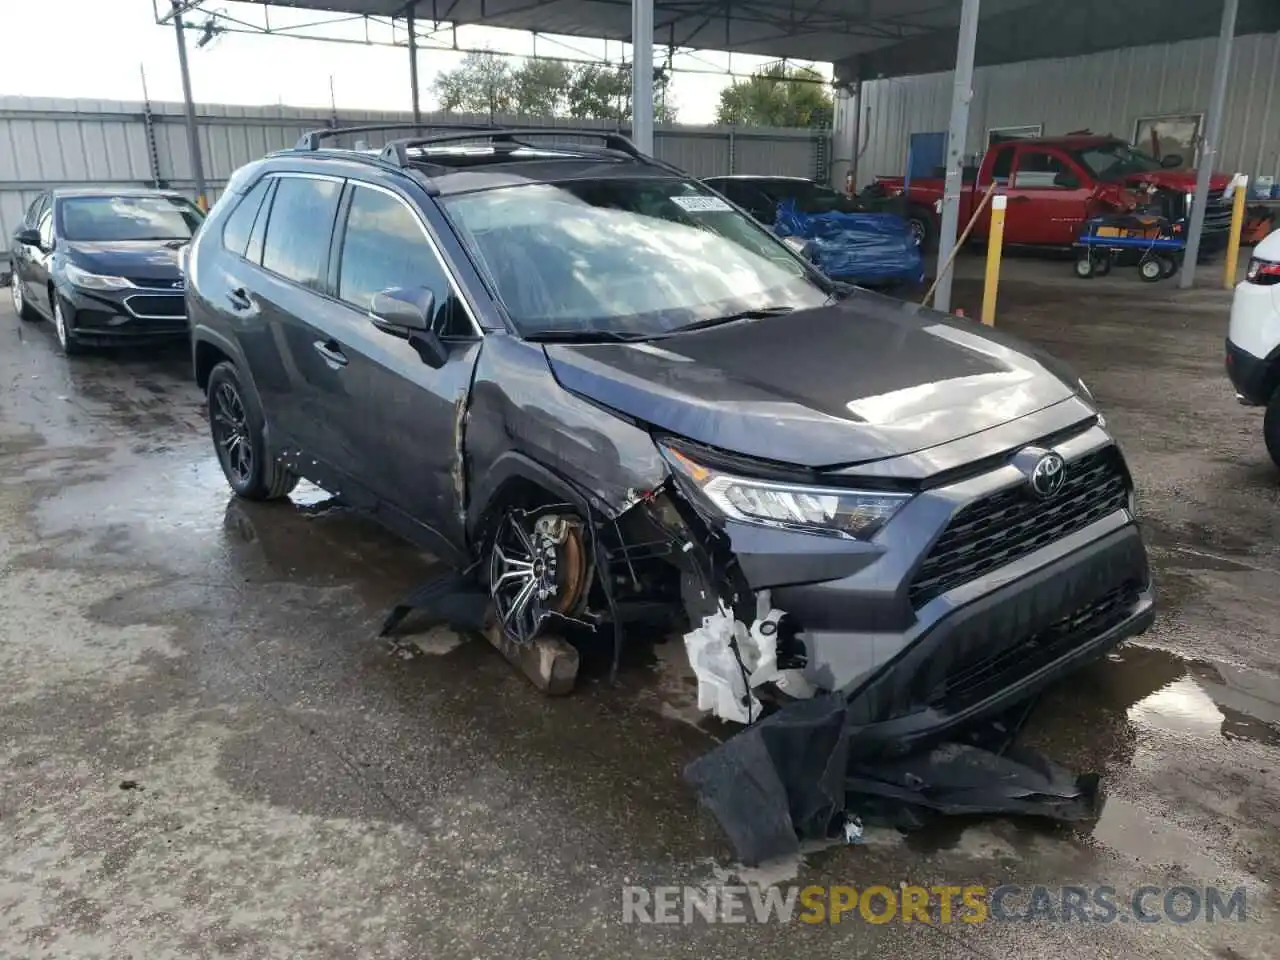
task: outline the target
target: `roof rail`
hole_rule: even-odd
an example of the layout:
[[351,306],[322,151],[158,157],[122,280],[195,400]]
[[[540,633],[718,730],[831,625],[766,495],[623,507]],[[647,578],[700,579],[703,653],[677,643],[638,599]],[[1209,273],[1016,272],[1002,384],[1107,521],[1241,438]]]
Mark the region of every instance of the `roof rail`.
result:
[[451,128],[449,132],[417,138],[408,138],[390,141],[383,149],[381,155],[383,159],[404,167],[410,163],[407,151],[415,147],[444,143],[481,139],[487,139],[494,144],[506,143],[515,146],[531,146],[520,142],[517,137],[536,136],[574,136],[589,137],[603,140],[605,149],[624,154],[634,159],[648,163],[657,163],[653,159],[642,153],[630,139],[617,132],[595,129],[559,127],[541,128],[516,128],[465,127]]
[[467,130],[482,131],[493,129],[492,125],[472,124],[444,124],[424,122],[391,122],[387,123],[316,129],[303,134],[293,148],[299,150],[313,151],[318,150],[322,141],[344,135],[392,130],[426,130],[434,127],[452,130]]

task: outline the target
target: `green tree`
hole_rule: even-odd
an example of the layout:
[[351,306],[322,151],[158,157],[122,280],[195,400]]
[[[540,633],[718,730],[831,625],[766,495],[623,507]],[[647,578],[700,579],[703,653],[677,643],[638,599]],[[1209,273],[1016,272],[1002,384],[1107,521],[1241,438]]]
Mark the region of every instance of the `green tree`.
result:
[[833,115],[833,102],[822,74],[810,68],[789,68],[779,64],[772,65],[748,78],[735,83],[721,92],[716,121],[723,125],[785,127],[830,127]]
[[536,117],[552,117],[564,115],[574,68],[565,62],[533,58],[526,60],[512,74],[512,90],[516,113],[521,116]]
[[439,74],[433,86],[444,111],[450,112],[478,113],[492,115],[513,113],[516,106],[515,86],[513,82],[513,73],[508,59],[490,51],[468,53],[456,69]]
[[[532,118],[569,117],[580,119],[613,120],[623,124],[631,119],[631,67],[625,64],[586,63],[575,65],[564,62],[532,58],[513,68],[508,60],[493,52],[469,53],[457,68],[440,73],[433,87],[444,111],[494,115],[515,114]],[[661,68],[654,71],[655,121],[674,122],[675,110],[670,101],[668,72]]]

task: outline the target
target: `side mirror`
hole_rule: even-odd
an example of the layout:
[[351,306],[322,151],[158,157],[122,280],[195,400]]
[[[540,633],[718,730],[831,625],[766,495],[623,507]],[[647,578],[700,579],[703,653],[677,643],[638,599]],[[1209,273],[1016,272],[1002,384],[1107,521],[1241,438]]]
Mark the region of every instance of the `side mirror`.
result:
[[407,339],[410,332],[428,330],[433,311],[434,299],[432,292],[424,288],[410,288],[392,287],[376,293],[371,302],[369,317],[374,326],[385,332]]
[[38,230],[31,228],[25,228],[16,232],[14,239],[17,244],[36,247],[40,247],[40,239]]
[[1075,189],[1079,187],[1079,180],[1073,173],[1064,171],[1056,175],[1053,182],[1055,187],[1070,189]]
[[1163,157],[1160,162],[1162,168],[1170,169],[1182,167],[1184,159],[1180,154],[1168,154]]
[[381,331],[408,341],[424,363],[436,370],[448,361],[448,351],[439,337],[430,327],[434,311],[434,295],[426,288],[401,288],[397,287],[384,290],[374,295],[369,312],[370,322]]

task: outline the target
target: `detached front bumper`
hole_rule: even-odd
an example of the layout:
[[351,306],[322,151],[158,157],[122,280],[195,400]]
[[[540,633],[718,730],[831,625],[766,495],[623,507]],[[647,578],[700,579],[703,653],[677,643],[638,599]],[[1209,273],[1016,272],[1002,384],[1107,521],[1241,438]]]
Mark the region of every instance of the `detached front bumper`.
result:
[[188,329],[184,296],[182,291],[138,288],[115,291],[92,291],[64,284],[58,290],[65,307],[69,307],[66,318],[72,335],[82,343],[103,343],[167,341],[187,337]]

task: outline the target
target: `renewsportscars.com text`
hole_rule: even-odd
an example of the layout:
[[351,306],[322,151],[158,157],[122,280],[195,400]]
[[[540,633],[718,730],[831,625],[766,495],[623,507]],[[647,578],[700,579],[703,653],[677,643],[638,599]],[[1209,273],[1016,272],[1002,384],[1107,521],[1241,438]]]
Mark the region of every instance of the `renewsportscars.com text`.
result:
[[874,885],[865,887],[812,885],[803,887],[716,886],[707,888],[686,886],[624,887],[622,891],[623,923],[662,924],[724,923],[780,923],[833,924],[845,922],[884,923],[977,924],[996,922],[1127,923],[1168,923],[1181,924],[1246,920],[1246,888],[1140,886],[1127,891],[1108,886],[958,886]]

